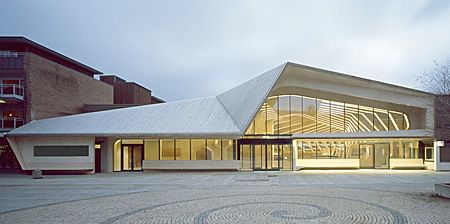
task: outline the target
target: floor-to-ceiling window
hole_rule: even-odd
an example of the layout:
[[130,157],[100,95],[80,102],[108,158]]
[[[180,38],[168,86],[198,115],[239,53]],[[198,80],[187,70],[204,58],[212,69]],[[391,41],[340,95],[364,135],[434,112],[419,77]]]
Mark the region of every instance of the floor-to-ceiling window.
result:
[[410,127],[410,122],[406,113],[403,112],[348,103],[296,95],[281,95],[269,97],[257,114],[254,120],[246,132],[246,136],[264,136],[271,135],[275,136],[308,133],[357,132],[385,131],[400,130],[408,130]]
[[346,163],[345,160],[359,159],[359,168],[378,168],[385,169],[390,168],[390,162],[392,159],[397,160],[399,159],[404,161],[408,160],[418,164],[423,158],[423,153],[420,153],[419,140],[392,140],[388,139],[384,140],[362,140],[340,139],[297,139],[293,142],[293,146],[297,151],[297,163],[302,164],[302,160],[307,160],[312,164],[320,164],[326,167],[328,162],[324,161],[324,159],[341,160],[344,167]]
[[134,171],[142,169],[142,161],[145,160],[237,160],[236,144],[236,140],[230,139],[123,139],[117,140],[114,144],[113,162],[113,171]]

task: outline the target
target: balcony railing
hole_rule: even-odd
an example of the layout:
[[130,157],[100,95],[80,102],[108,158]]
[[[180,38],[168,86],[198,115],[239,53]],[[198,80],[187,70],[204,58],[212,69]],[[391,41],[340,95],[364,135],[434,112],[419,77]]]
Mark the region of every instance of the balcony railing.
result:
[[19,127],[23,125],[24,123],[24,122],[23,118],[16,118],[6,117],[2,117],[0,121],[0,130],[3,131],[9,131]]
[[4,84],[0,85],[0,97],[7,98],[14,98],[22,100],[24,99],[24,87],[20,85],[14,84]]

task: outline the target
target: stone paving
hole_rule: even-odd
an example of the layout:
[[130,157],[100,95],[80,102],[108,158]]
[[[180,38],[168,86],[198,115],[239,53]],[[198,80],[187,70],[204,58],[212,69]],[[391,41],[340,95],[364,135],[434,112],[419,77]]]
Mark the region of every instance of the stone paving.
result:
[[157,172],[153,173],[115,173],[88,175],[72,175],[44,176],[44,179],[32,179],[30,175],[0,174],[0,223],[442,223],[450,223],[450,199],[434,196],[434,183],[450,182],[450,172],[375,170],[307,171],[308,170],[293,172],[210,172],[172,173]]

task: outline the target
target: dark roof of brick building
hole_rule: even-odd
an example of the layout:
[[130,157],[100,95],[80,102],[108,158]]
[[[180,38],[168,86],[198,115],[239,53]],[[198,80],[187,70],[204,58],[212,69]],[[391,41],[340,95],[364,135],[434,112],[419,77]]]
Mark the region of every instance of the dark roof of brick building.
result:
[[95,69],[81,63],[59,53],[22,36],[0,36],[0,50],[12,51],[20,53],[25,52],[30,52],[40,56],[54,62],[74,70],[92,77],[96,74],[103,74],[103,73]]

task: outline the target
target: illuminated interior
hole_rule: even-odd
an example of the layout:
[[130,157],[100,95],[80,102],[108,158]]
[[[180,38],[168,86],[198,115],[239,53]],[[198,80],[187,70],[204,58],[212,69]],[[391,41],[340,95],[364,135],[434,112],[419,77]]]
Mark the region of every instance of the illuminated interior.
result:
[[365,150],[360,150],[361,146],[366,145],[379,145],[384,144],[387,150],[385,154],[390,156],[388,158],[405,159],[415,159],[419,158],[418,149],[419,151],[418,141],[406,140],[380,140],[376,141],[370,140],[359,140],[321,139],[297,139],[294,144],[294,146],[297,150],[297,159],[356,159],[360,158],[361,152]]
[[236,160],[236,141],[231,139],[122,139],[116,141],[114,144],[114,171],[129,171],[142,170],[142,160]]
[[251,144],[247,145],[241,145],[240,151],[241,165],[241,171],[250,171],[259,170],[268,171],[272,170],[274,171],[283,170],[287,171],[292,169],[292,149],[291,144],[262,144],[264,145],[256,144]]
[[[290,138],[292,134],[321,133],[360,132],[409,130],[411,126],[407,114],[403,112],[354,104],[296,95],[281,95],[269,97],[264,103],[246,133],[243,139],[267,139],[267,145],[250,144],[240,146],[241,160],[241,170],[288,170],[293,167],[287,165],[290,161],[284,160],[285,156],[280,156],[280,145],[272,145],[269,139]],[[390,159],[420,159],[418,141],[406,140],[387,140],[335,139],[293,139],[292,144],[283,145],[282,152],[287,155],[296,152],[297,164],[304,164],[308,159],[308,164],[319,167],[326,167],[331,158],[336,161],[335,167],[344,166],[349,161],[353,161],[358,168],[389,168]],[[279,165],[284,162],[283,166]]]
[[245,135],[285,135],[307,133],[355,132],[385,131],[398,130],[410,130],[410,122],[406,113],[402,112],[353,104],[308,97],[295,95],[281,95],[269,97],[260,110]]

